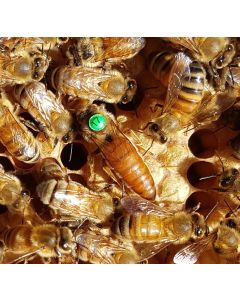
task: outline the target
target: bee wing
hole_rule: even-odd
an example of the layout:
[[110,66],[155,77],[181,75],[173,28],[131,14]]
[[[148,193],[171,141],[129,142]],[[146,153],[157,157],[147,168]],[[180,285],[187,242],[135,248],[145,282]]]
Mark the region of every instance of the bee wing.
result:
[[131,214],[142,213],[149,214],[153,214],[161,216],[170,216],[174,214],[174,211],[164,208],[154,204],[149,201],[142,198],[138,196],[128,196],[130,197],[125,197],[121,199],[121,203],[124,208],[127,212]]
[[196,113],[193,116],[190,121],[190,123],[197,124],[204,124],[213,121],[217,120],[223,112],[232,106],[236,101],[236,96],[232,93],[228,91],[225,92],[217,93],[216,94],[207,96],[202,102]]
[[23,262],[25,260],[27,261],[34,258],[43,248],[42,248],[35,250],[24,253],[25,254],[17,255],[15,254],[10,252],[5,255],[4,254],[3,263],[8,264],[17,264]]
[[192,61],[189,57],[182,52],[180,52],[175,55],[175,61],[169,75],[169,83],[168,85],[166,98],[163,107],[162,114],[168,112],[177,100],[179,95],[179,92],[182,86],[183,79],[191,76],[190,71],[190,64]]
[[215,237],[215,234],[212,234],[204,238],[185,247],[175,254],[174,258],[173,260],[175,264],[192,264],[196,263],[200,256],[207,248],[210,242],[212,242]]
[[135,242],[134,247],[139,257],[139,261],[137,262],[140,262],[144,260],[147,260],[154,256],[160,252],[164,249],[172,244],[172,243],[177,240],[171,240],[168,239],[164,240],[160,241],[162,242],[152,243],[136,243]]
[[44,120],[47,126],[51,128],[51,114],[56,112],[61,113],[65,111],[63,106],[59,100],[58,102],[55,96],[52,92],[47,90],[44,84],[39,82],[36,82],[27,87],[25,90],[28,96],[31,100],[33,106],[36,107],[43,120]]
[[113,264],[114,264],[114,260],[112,256],[113,253],[121,252],[126,251],[126,248],[119,245],[117,245],[111,242],[107,237],[100,235],[88,233],[82,233],[76,237],[76,241],[80,247],[84,248],[87,251],[96,257],[100,258],[104,263]]
[[227,80],[228,84],[234,87],[235,86],[239,87],[238,86],[240,85],[240,67],[231,67],[230,65],[229,70],[227,77]]
[[101,57],[96,57],[99,59],[109,58],[124,59],[130,58],[137,54],[145,45],[145,39],[140,37],[130,37],[114,38],[104,37],[103,39],[102,37],[103,45],[103,49],[105,49],[106,50],[102,53]]
[[81,191],[83,192],[77,191],[64,189],[60,189],[56,191],[54,196],[56,200],[54,203],[54,208],[60,210],[62,214],[71,215],[74,217],[84,217],[92,219],[99,222],[99,218],[95,215],[93,207],[95,202],[97,201],[101,201],[102,197],[98,195],[94,194],[90,194],[88,191],[86,194],[86,190]]
[[199,46],[196,39],[194,39],[191,37],[169,37],[165,38],[162,38],[166,41],[168,41],[176,45],[179,45],[184,47],[192,52],[193,52],[199,55],[201,54],[198,48]]

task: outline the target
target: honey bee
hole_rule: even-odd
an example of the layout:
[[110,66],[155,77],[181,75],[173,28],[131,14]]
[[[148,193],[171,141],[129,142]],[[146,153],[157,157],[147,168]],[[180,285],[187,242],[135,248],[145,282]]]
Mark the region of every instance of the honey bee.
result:
[[239,256],[240,252],[240,241],[239,218],[235,217],[230,217],[220,222],[220,223],[217,229],[212,232],[202,239],[185,247],[178,252],[174,257],[174,262],[177,263],[188,263],[188,264],[197,262],[201,254],[211,245],[216,252],[225,257],[230,261],[235,261],[238,256]]
[[126,197],[121,199],[121,203],[123,207],[127,212],[122,214],[119,218],[116,219],[112,226],[112,232],[117,236],[125,240],[129,240],[135,242],[138,255],[143,259],[147,259],[156,254],[166,247],[172,244],[176,245],[185,243],[190,240],[197,240],[203,238],[208,230],[203,216],[195,212],[190,213],[185,211],[176,211],[160,207],[146,200],[136,196],[137,197]]
[[30,260],[30,257],[38,255],[42,258],[62,257],[60,256],[72,253],[76,245],[73,239],[73,235],[70,229],[66,227],[58,227],[53,224],[46,224],[34,226],[26,224],[24,225],[18,225],[11,228],[6,227],[0,229],[0,239],[4,244],[7,250],[7,251],[19,256],[14,262],[19,262],[28,257]]
[[132,264],[138,262],[139,259],[135,251],[132,246],[125,242],[119,241],[121,240],[114,239],[109,236],[104,235],[98,230],[93,230],[91,225],[91,229],[78,229],[75,234],[75,238],[77,245],[77,258],[85,262],[89,262],[95,264]]
[[[236,40],[226,37],[184,37],[176,38],[172,38],[164,38],[165,40],[170,42],[174,45],[178,47],[182,46],[189,51],[189,55],[193,58],[204,64],[208,69],[211,75],[216,78],[217,81],[221,88],[225,85],[226,79],[228,73],[227,68],[232,61],[236,53]],[[219,69],[223,71],[221,75],[218,74]]]
[[89,106],[86,111],[77,115],[78,128],[84,139],[89,142],[97,145],[101,151],[102,154],[113,171],[118,177],[121,180],[136,193],[146,199],[151,200],[155,199],[156,194],[156,190],[153,178],[148,168],[134,146],[125,135],[121,132],[116,123],[112,114],[106,111],[103,105],[98,106],[94,104]]
[[[64,218],[64,216],[70,219],[74,219],[87,218],[92,220],[95,222],[105,222],[111,217],[114,211],[114,201],[107,192],[100,192],[96,193],[83,186],[82,184],[69,180],[66,178],[60,178],[59,165],[52,160],[50,164],[46,165],[49,160],[40,168],[44,171],[46,177],[47,173],[49,179],[41,182],[37,186],[36,191],[42,202],[46,204]],[[62,172],[62,176],[64,176],[64,172]]]
[[36,164],[34,170],[35,171],[34,174],[38,180],[42,181],[55,178],[53,179],[62,179],[67,178],[67,171],[66,169],[61,167],[59,163],[55,158],[49,157],[43,159]]
[[51,75],[51,83],[54,89],[60,94],[65,94],[76,97],[79,97],[83,99],[86,99],[91,102],[95,100],[102,100],[111,103],[117,103],[119,102],[126,103],[131,101],[136,91],[137,86],[135,80],[128,77],[116,70],[104,70],[100,68],[89,68],[80,66],[76,67],[65,66],[63,67],[59,67],[54,70]]
[[29,203],[30,199],[28,191],[23,188],[22,184],[18,178],[12,174],[5,172],[1,164],[0,167],[0,203],[1,205],[5,205],[7,206],[9,211],[16,213],[18,212],[22,212],[25,207]]
[[47,90],[44,84],[40,82],[32,82],[26,85],[15,86],[14,91],[15,97],[22,107],[31,114],[34,119],[39,123],[39,128],[49,137],[50,137],[56,141],[59,140],[66,142],[70,141],[72,133],[72,128],[73,120],[71,114],[65,109],[60,100],[56,98],[54,94],[51,91]]
[[96,37],[82,37],[77,39],[77,45],[71,45],[68,50],[68,56],[73,60],[75,65],[81,65],[89,67],[94,67],[101,66],[107,63],[113,64],[119,63],[123,60],[129,59],[136,55],[145,45],[145,39],[140,37],[124,37],[120,38]]
[[167,88],[167,92],[166,96],[160,117],[158,117],[150,121],[144,128],[148,128],[149,134],[155,139],[163,143],[167,142],[168,137],[173,135],[185,127],[192,123],[202,124],[211,121],[216,120],[220,115],[224,111],[236,102],[236,93],[234,89],[229,89],[223,92],[218,92],[212,91],[207,82],[206,78],[206,74],[204,69],[199,62],[193,61],[183,53],[180,52],[176,54],[171,54],[165,53],[154,56],[150,68],[155,75]]
[[2,103],[0,105],[0,128],[1,130],[0,135],[0,139],[1,143],[5,146],[8,152],[14,157],[20,161],[27,163],[34,163],[38,161],[40,157],[40,146],[37,142],[34,137],[28,129],[22,124],[17,116],[13,113],[10,110],[7,106]]
[[40,81],[43,77],[49,65],[50,60],[45,53],[35,53],[31,54],[27,52],[23,52],[21,56],[13,56],[13,57],[5,55],[0,55],[0,74],[1,72],[0,81],[0,87],[11,86],[18,84],[26,84],[33,81]]

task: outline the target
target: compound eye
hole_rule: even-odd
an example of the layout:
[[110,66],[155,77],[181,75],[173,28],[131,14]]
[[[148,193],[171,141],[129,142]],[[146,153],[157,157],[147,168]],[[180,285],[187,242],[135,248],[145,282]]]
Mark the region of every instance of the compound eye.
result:
[[152,127],[150,127],[153,132],[158,132],[159,130],[159,125],[155,123],[150,126]]
[[123,96],[121,100],[122,103],[124,104],[128,102],[128,97],[127,96]]
[[223,55],[222,55],[217,59],[216,63],[216,67],[220,69],[221,68],[222,68],[224,62],[224,58],[225,59]]
[[42,63],[42,59],[40,58],[36,58],[34,61],[35,67],[38,68],[40,67]]
[[39,73],[38,72],[34,72],[32,77],[34,78],[32,79],[38,79],[39,77]]
[[60,246],[63,250],[68,251],[66,250],[70,250],[70,248],[67,241],[65,239],[61,239],[63,240],[60,240]]
[[232,50],[233,52],[234,48],[233,44],[229,44],[226,50],[227,51],[231,52]]
[[233,168],[232,170],[232,174],[235,175],[237,175],[239,173],[237,169]]
[[128,81],[128,87],[129,89],[133,89],[134,88],[136,84],[135,81],[131,80],[132,81]]
[[162,144],[166,143],[168,139],[167,136],[163,135],[160,136],[160,141]]
[[198,225],[195,229],[194,234],[195,232],[195,235],[199,237],[200,236],[203,234],[203,229],[199,226]]
[[70,136],[71,135],[67,134],[62,137],[62,141],[65,143],[69,142],[70,138]]
[[226,221],[226,225],[231,228],[236,228],[237,226],[236,222],[232,219],[230,219]]
[[22,197],[26,197],[29,196],[29,192],[27,190],[23,190],[21,193]]

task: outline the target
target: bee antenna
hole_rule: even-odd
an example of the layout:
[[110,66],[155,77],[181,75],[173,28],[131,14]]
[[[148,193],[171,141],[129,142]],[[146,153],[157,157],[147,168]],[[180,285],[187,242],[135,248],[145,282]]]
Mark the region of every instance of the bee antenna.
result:
[[[230,212],[230,216],[232,214],[236,217],[237,217],[235,213],[234,212],[234,211],[226,200],[227,199],[223,199],[223,200],[229,209],[231,213]],[[227,216],[229,214],[228,212]]]
[[214,210],[215,210],[219,203],[219,200],[208,213],[205,217],[205,221],[207,221],[207,220]]
[[215,153],[217,157],[218,157],[222,167],[223,172],[225,172],[224,166],[223,162],[221,158],[217,152],[216,150]]

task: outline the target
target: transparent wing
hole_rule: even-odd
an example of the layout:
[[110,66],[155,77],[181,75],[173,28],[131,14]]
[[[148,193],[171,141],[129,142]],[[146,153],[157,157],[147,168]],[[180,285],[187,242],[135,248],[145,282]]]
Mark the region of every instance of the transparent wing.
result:
[[76,238],[76,241],[80,247],[84,248],[87,252],[95,257],[99,258],[102,261],[106,263],[113,264],[115,263],[112,254],[119,252],[123,252],[126,251],[126,248],[119,245],[114,244],[110,239],[102,235],[100,235],[89,233],[81,233],[83,234],[78,234]]
[[217,120],[223,112],[232,106],[236,101],[237,100],[235,95],[228,90],[228,91],[217,93],[216,94],[205,97],[202,102],[196,113],[193,116],[190,121],[190,123],[197,124],[206,124],[213,121]]
[[215,238],[215,234],[212,234],[202,239],[187,246],[176,253],[173,260],[175,264],[192,264],[196,263],[202,253],[206,250],[208,246],[214,239]]
[[154,204],[149,201],[142,198],[138,196],[128,196],[130,197],[125,197],[121,199],[121,203],[124,208],[128,213],[133,214],[137,213],[154,214],[160,216],[172,216],[174,213],[174,211],[165,208]]
[[172,243],[176,241],[177,240],[171,240],[168,239],[164,240],[160,241],[162,242],[146,243],[138,243],[140,244],[135,243],[134,246],[135,249],[140,259],[139,258],[139,263],[140,261],[149,259],[157,254],[167,247],[171,245]]
[[168,112],[177,100],[178,98],[180,89],[181,89],[184,78],[190,77],[190,65],[192,61],[187,55],[182,52],[180,52],[175,55],[175,61],[172,68],[171,69],[169,77],[169,82],[167,90],[167,93],[162,112],[162,114]]
[[165,38],[162,38],[166,41],[168,41],[176,45],[182,46],[194,53],[198,54],[199,55],[201,54],[198,47],[199,47],[197,40],[191,37],[169,37]]
[[237,88],[240,84],[240,67],[236,67],[232,66],[234,67],[229,67],[229,70],[227,76],[227,80],[228,84],[234,87],[236,86]]
[[28,96],[31,100],[32,104],[35,108],[37,108],[38,112],[44,121],[45,125],[51,128],[51,114],[54,113],[58,113],[60,114],[65,112],[65,110],[63,106],[60,101],[57,100],[54,95],[51,91],[47,91],[45,85],[42,83],[38,82],[34,82],[25,89],[26,92]]

